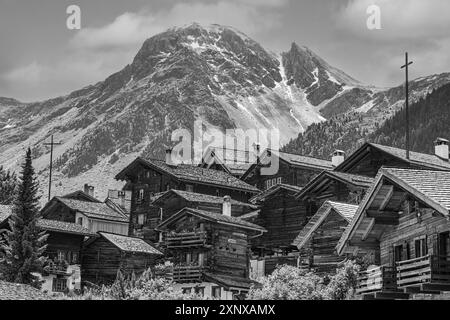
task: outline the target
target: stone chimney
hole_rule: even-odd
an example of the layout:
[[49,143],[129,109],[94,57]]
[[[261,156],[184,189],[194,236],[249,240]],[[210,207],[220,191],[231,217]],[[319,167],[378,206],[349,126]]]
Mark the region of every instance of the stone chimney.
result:
[[449,161],[449,140],[442,138],[437,138],[435,142],[434,141],[435,149],[435,155],[440,158],[446,161]]
[[226,197],[225,195],[223,199],[222,214],[226,216],[230,216],[231,218],[231,197],[227,195]]
[[131,191],[129,190],[109,190],[108,193],[108,199],[124,209],[129,213],[131,209]]
[[87,183],[85,184],[84,185],[84,193],[85,193],[93,197],[94,197],[94,186],[88,185]]
[[172,158],[172,148],[167,148],[166,151],[165,160],[166,164],[170,166],[174,166],[175,165]]
[[335,167],[339,166],[343,161],[344,163],[345,157],[345,152],[341,150],[335,150],[332,154],[332,166]]

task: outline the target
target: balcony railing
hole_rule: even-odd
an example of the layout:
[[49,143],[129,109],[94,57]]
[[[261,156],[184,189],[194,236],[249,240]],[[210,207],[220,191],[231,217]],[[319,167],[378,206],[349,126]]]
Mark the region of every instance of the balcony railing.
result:
[[199,282],[201,281],[203,268],[201,266],[195,265],[193,266],[175,266],[173,267],[172,276],[173,281],[181,283],[186,282]]
[[185,232],[183,233],[174,233],[172,234],[166,233],[163,238],[163,242],[165,246],[169,249],[194,247],[205,246],[207,242],[207,232]]
[[362,294],[371,292],[394,291],[396,290],[396,283],[395,272],[393,267],[383,266],[379,266],[360,272],[358,276],[358,282],[356,290],[356,294]]
[[402,261],[396,263],[397,275],[397,283],[399,287],[404,287],[426,283],[450,283],[450,258],[445,256],[431,255],[426,255],[418,258]]

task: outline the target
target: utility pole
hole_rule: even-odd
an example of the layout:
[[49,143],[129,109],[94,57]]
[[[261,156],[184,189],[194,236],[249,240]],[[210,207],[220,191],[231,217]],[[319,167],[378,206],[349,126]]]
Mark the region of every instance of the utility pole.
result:
[[49,143],[44,143],[44,145],[49,146],[50,146],[50,157],[49,174],[49,178],[48,197],[48,201],[50,201],[51,195],[52,174],[52,170],[53,154],[53,146],[56,145],[61,145],[61,143],[59,142],[54,142],[53,137],[53,135],[51,135],[51,142]]
[[408,54],[406,51],[405,56],[405,63],[401,68],[401,69],[405,68],[405,75],[406,79],[405,86],[405,104],[406,124],[406,157],[409,161],[410,157],[410,138],[409,117],[409,98],[408,77],[408,66],[412,64],[413,63],[412,61],[408,61]]

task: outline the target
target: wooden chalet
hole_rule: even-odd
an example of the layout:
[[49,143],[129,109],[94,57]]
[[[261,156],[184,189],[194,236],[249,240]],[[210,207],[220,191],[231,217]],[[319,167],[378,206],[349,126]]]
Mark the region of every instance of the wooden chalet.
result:
[[375,177],[379,169],[383,166],[417,169],[439,170],[450,171],[450,167],[448,145],[448,141],[444,139],[438,139],[435,143],[435,154],[427,154],[409,151],[409,160],[406,156],[406,150],[398,148],[372,143],[365,143],[334,169],[334,171],[357,174],[371,177]]
[[80,260],[83,243],[86,239],[97,236],[84,227],[78,224],[53,220],[43,219],[38,220],[38,226],[41,230],[45,230],[48,235],[47,242],[47,247],[44,255],[49,258],[42,273],[42,277],[44,281],[41,290],[49,292],[68,292],[81,289],[81,283]]
[[129,215],[117,205],[110,201],[102,202],[96,199],[82,198],[74,198],[72,193],[67,196],[57,197],[52,198],[44,207],[41,211],[43,218],[74,223],[81,225],[93,233],[100,231],[109,232],[126,235],[128,234]]
[[166,155],[166,161],[160,160],[138,158],[120,172],[115,178],[119,180],[126,180],[127,182],[122,190],[131,191],[131,197],[129,235],[142,236],[141,231],[145,223],[145,228],[154,229],[160,221],[160,209],[152,204],[156,194],[173,189],[182,190],[221,197],[228,195],[235,200],[245,202],[260,190],[250,185],[226,172],[218,170],[203,168],[196,166],[185,164],[176,165],[172,163],[171,154],[169,150]]
[[333,273],[340,263],[347,258],[344,256],[339,256],[336,251],[336,246],[344,231],[353,218],[358,206],[346,203],[336,202],[326,200],[316,213],[308,222],[292,243],[300,250],[300,257],[299,266],[314,270],[320,273]]
[[358,286],[358,292],[367,298],[404,298],[407,293],[437,293],[450,290],[450,172],[394,168],[382,168],[377,176],[374,184],[359,207],[351,223],[344,233],[337,246],[338,253],[343,254],[347,253],[354,254],[359,252],[371,254],[372,266],[361,273]]
[[[331,161],[310,157],[266,149],[241,177],[242,180],[264,191],[277,184],[287,184],[301,187],[305,185],[314,177],[324,170],[332,170],[333,168]],[[275,173],[265,174],[262,170],[271,166],[276,168]]]
[[244,173],[248,170],[251,164],[254,160],[254,156],[252,152],[242,150],[221,148],[216,148],[208,147],[202,156],[202,161],[199,165],[200,167],[205,168],[219,170],[223,171],[232,175],[240,179]]
[[[63,292],[68,292],[81,289],[80,259],[83,242],[89,238],[97,236],[81,225],[69,222],[45,219],[39,219],[37,223],[38,228],[45,232],[48,235],[46,243],[47,246],[44,254],[48,259],[40,276],[42,281],[42,290],[50,293]],[[12,206],[8,206],[0,205],[0,233],[9,229],[9,219],[12,214]]]
[[374,182],[374,178],[359,175],[346,173],[335,171],[324,171],[309,182],[296,196],[297,199],[304,202],[307,207],[314,213],[321,207],[324,202],[328,200],[353,204],[359,204],[362,200],[366,192]]
[[138,238],[103,232],[98,232],[99,237],[93,238],[85,242],[82,253],[81,262],[81,274],[84,281],[99,284],[111,283],[115,280],[119,269],[125,277],[133,274],[138,275],[150,268],[155,266],[158,260],[162,257],[162,253],[146,242]]
[[292,244],[294,240],[313,214],[303,203],[294,197],[302,188],[282,184],[273,186],[255,197],[251,200],[260,207],[260,212],[256,215],[246,216],[240,217],[263,227],[268,231],[260,237],[252,239],[251,243],[252,251],[252,274],[256,277],[270,274],[278,264],[287,264],[297,266],[298,254],[297,247]]
[[206,296],[221,299],[231,299],[246,294],[251,286],[256,283],[249,278],[250,249],[249,241],[254,237],[258,237],[266,231],[264,228],[236,217],[231,217],[231,206],[228,200],[228,205],[224,205],[223,214],[190,208],[184,208],[160,224],[158,228],[162,233],[161,247],[164,248],[166,258],[173,263],[169,276],[186,292],[193,290],[202,293]]

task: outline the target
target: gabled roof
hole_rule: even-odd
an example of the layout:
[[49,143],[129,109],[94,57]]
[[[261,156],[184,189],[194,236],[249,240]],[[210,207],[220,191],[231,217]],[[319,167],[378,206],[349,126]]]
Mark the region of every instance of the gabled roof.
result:
[[190,208],[184,208],[164,221],[159,225],[158,225],[157,229],[161,230],[171,223],[177,220],[186,214],[189,214],[215,223],[229,225],[244,229],[246,229],[261,232],[266,232],[266,229],[258,225],[248,222],[237,217],[227,216],[222,214],[216,213]]
[[389,154],[394,157],[412,165],[417,165],[432,170],[450,170],[450,162],[442,159],[435,155],[429,154],[421,153],[410,151],[410,157],[409,161],[406,157],[406,153],[405,149],[398,148],[372,143],[366,142],[346,159],[338,166],[333,171],[345,171],[353,162],[362,157],[368,152],[367,149],[369,147],[375,148],[375,149]]
[[248,151],[234,149],[218,148],[214,148],[208,147],[203,156],[202,163],[199,164],[199,166],[205,168],[209,168],[214,163],[222,167],[224,171],[239,177],[247,171],[251,164],[253,154]]
[[120,250],[125,252],[136,253],[141,253],[159,255],[163,254],[143,240],[139,238],[131,237],[110,233],[102,232],[98,232],[101,236],[118,248]]
[[96,202],[101,202],[101,201],[90,195],[81,190],[78,190],[62,196],[60,197],[65,198],[69,198],[77,200],[82,200],[78,198],[82,198],[84,202],[85,201]]
[[203,273],[205,280],[210,281],[224,287],[225,289],[229,290],[233,288],[238,288],[249,289],[253,286],[257,287],[262,285],[258,282],[247,278],[221,274],[207,273]]
[[269,198],[276,193],[281,190],[286,190],[291,192],[296,193],[300,192],[302,189],[302,187],[286,184],[277,184],[273,186],[252,197],[249,201],[253,203],[256,203],[260,201],[263,201]]
[[338,202],[329,201],[325,201],[315,214],[311,218],[293,242],[293,245],[297,246],[300,250],[310,239],[313,234],[320,226],[323,222],[333,210],[337,213],[344,219],[349,222],[352,220],[359,206],[350,204]]
[[63,204],[73,210],[80,212],[90,218],[106,220],[127,223],[129,220],[129,218],[121,212],[109,206],[105,203],[99,202],[92,202],[77,200],[69,198],[58,197],[54,197],[44,208],[43,210],[50,205],[51,202],[57,201]]
[[387,180],[391,183],[419,199],[437,211],[446,216],[450,216],[450,172],[444,171],[420,170],[411,169],[391,168],[382,167],[379,171],[372,186],[366,194],[357,211],[353,220],[343,234],[337,246],[338,253],[341,254],[347,242],[360,222],[364,217],[364,212],[379,190],[384,181]]
[[138,157],[118,174],[114,177],[119,180],[125,179],[128,171],[136,165],[141,165],[169,175],[180,181],[213,186],[254,193],[260,192],[257,188],[248,184],[228,173],[218,170],[202,168],[197,166],[185,164],[181,164],[174,166],[169,166],[163,160],[149,159],[148,160]]
[[55,220],[43,219],[39,219],[37,223],[38,227],[43,230],[64,233],[87,236],[94,236],[97,234],[91,232],[86,228],[78,224],[60,221]]
[[374,179],[370,177],[340,172],[334,171],[323,171],[308,183],[296,196],[297,198],[301,199],[310,192],[312,192],[334,181],[338,181],[358,187],[360,187],[368,189],[374,181]]
[[11,216],[12,212],[12,205],[0,205],[0,224],[6,220]]
[[[162,195],[157,198],[152,204],[165,203],[166,199],[174,195],[182,198],[189,202],[206,203],[218,204],[222,204],[224,199],[221,197],[214,196],[191,192],[180,190],[170,189],[172,190],[167,191]],[[231,204],[237,206],[241,206],[248,207],[252,209],[257,209],[257,206],[249,203],[242,202],[232,199],[231,200]]]
[[[333,170],[332,162],[327,160],[306,156],[284,152],[279,151],[270,149],[265,149],[260,158],[260,166],[266,166],[270,165],[272,157],[276,157],[292,166],[304,168],[309,168],[319,170]],[[249,168],[242,176],[241,179],[245,179],[253,170],[257,165],[255,161]]]

